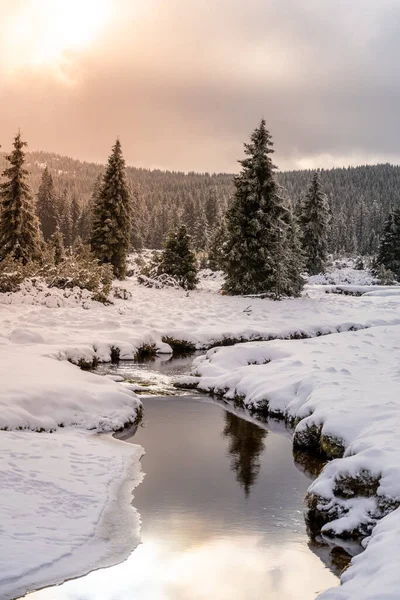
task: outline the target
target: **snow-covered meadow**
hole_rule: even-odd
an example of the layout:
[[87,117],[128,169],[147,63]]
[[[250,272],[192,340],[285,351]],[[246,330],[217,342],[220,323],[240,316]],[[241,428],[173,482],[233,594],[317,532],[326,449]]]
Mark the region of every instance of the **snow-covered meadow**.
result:
[[[204,272],[198,290],[188,293],[178,289],[151,289],[139,286],[134,275],[123,284],[125,299],[115,298],[109,307],[93,301],[88,293],[50,289],[41,283],[24,285],[18,293],[0,295],[0,402],[1,408],[0,437],[3,453],[2,476],[11,483],[0,504],[3,525],[0,538],[2,559],[0,592],[4,599],[33,587],[70,577],[110,561],[110,554],[121,559],[132,540],[125,527],[116,547],[110,548],[103,543],[111,507],[128,471],[135,471],[134,482],[138,482],[140,448],[97,436],[96,432],[113,431],[136,419],[141,403],[128,388],[105,377],[81,371],[74,364],[110,361],[115,351],[123,359],[132,359],[143,349],[169,354],[176,343],[204,351],[216,345],[258,340],[252,343],[210,351],[208,357],[195,364],[203,389],[219,386],[232,397],[236,392],[249,405],[268,399],[270,408],[299,419],[296,436],[299,441],[308,424],[315,425],[321,439],[340,441],[346,453],[330,463],[311,489],[331,517],[325,527],[339,533],[379,517],[379,498],[399,499],[400,451],[396,433],[399,429],[399,411],[400,294],[351,296],[325,293],[325,285],[309,284],[302,298],[275,302],[258,298],[229,297],[219,294],[221,279]],[[358,499],[342,497],[335,493],[338,477],[344,473],[356,475],[366,469],[377,479],[376,496]],[[374,534],[370,546],[346,573],[345,580],[362,581],[363,564],[368,565],[377,543]],[[117,497],[125,499],[125,514],[136,534],[135,515],[125,495]],[[341,590],[330,592],[329,600],[354,597],[345,593],[347,582]],[[352,284],[369,287],[372,283],[362,271]],[[389,535],[383,524],[396,513],[378,523],[384,537]],[[39,521],[32,527],[33,514],[39,514]],[[33,550],[43,545],[47,550],[41,554]],[[342,283],[332,274],[331,285]]]

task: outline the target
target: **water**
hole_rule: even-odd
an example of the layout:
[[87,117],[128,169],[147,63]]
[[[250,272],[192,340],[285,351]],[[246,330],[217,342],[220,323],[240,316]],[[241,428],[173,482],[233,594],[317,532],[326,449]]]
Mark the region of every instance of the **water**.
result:
[[136,489],[133,503],[142,518],[141,543],[124,563],[31,595],[28,600],[310,600],[323,590],[338,584],[334,566],[328,562],[328,551],[310,545],[305,529],[303,514],[303,502],[310,480],[293,461],[290,439],[246,420],[201,396],[167,397],[149,397],[144,398],[144,423],[128,441],[141,444],[147,451],[142,463],[146,475],[142,484]]

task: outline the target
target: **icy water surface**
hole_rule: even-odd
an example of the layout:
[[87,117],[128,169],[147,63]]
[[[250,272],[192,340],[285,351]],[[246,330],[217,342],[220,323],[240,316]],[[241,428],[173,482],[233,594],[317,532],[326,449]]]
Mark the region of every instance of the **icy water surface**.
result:
[[324,589],[339,584],[334,567],[329,562],[328,551],[310,545],[303,519],[303,500],[310,480],[293,461],[290,439],[246,420],[201,396],[163,397],[144,397],[144,421],[129,442],[141,444],[147,450],[142,462],[146,475],[143,482],[135,491],[134,505],[142,518],[141,543],[124,563],[30,595],[28,600],[313,600]]

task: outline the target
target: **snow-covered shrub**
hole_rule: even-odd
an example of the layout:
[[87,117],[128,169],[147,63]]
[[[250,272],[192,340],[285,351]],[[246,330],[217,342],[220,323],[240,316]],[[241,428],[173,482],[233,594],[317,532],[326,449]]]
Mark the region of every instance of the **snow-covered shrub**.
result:
[[98,261],[86,246],[81,246],[76,252],[65,257],[65,259],[58,264],[53,266],[50,273],[45,277],[46,281],[50,287],[67,288],[73,288],[77,287],[83,289],[93,292],[95,301],[106,302],[111,289],[113,274],[112,266],[109,264],[99,264]]
[[125,288],[123,287],[118,286],[114,286],[112,289],[112,296],[117,299],[128,300],[132,298],[132,293]]
[[395,275],[391,270],[387,268],[382,264],[376,269],[376,276],[378,280],[378,284],[381,285],[392,285],[397,283]]
[[23,283],[27,281],[40,281],[50,288],[70,289],[79,288],[93,293],[93,299],[107,303],[113,277],[111,265],[100,265],[87,247],[81,246],[76,252],[68,255],[56,265],[54,261],[54,253],[50,248],[44,254],[41,262],[30,262],[25,265],[9,256],[0,262],[0,293],[10,293],[18,291]]
[[0,262],[0,293],[14,292],[18,290],[20,285],[28,275],[26,266],[23,265],[21,261],[17,261],[12,258],[11,255],[9,255]]

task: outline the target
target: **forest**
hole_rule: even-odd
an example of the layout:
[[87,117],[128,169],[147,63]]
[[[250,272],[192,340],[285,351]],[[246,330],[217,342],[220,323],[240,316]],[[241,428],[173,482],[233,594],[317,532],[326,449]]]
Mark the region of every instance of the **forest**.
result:
[[[136,245],[158,249],[162,247],[168,232],[180,221],[184,222],[197,245],[201,245],[201,238],[213,229],[220,214],[224,214],[234,194],[233,175],[225,173],[218,174],[174,172],[127,167],[126,173],[135,203],[135,215]],[[322,188],[327,197],[331,214],[331,222],[329,238],[329,251],[335,254],[375,254],[378,249],[380,235],[389,212],[400,207],[400,167],[387,164],[329,169],[321,169],[319,173]],[[32,190],[36,196],[46,164],[53,178],[65,221],[77,219],[76,208],[82,213],[82,233],[85,238],[85,213],[91,200],[96,181],[104,172],[104,165],[85,162],[51,153],[39,151],[26,153],[26,166],[29,173]],[[295,210],[304,199],[312,179],[312,170],[299,170],[298,171],[276,172],[276,180],[282,187],[281,194],[291,201]],[[0,154],[0,171],[4,170],[6,163],[4,156]],[[70,215],[73,204],[75,213]]]

